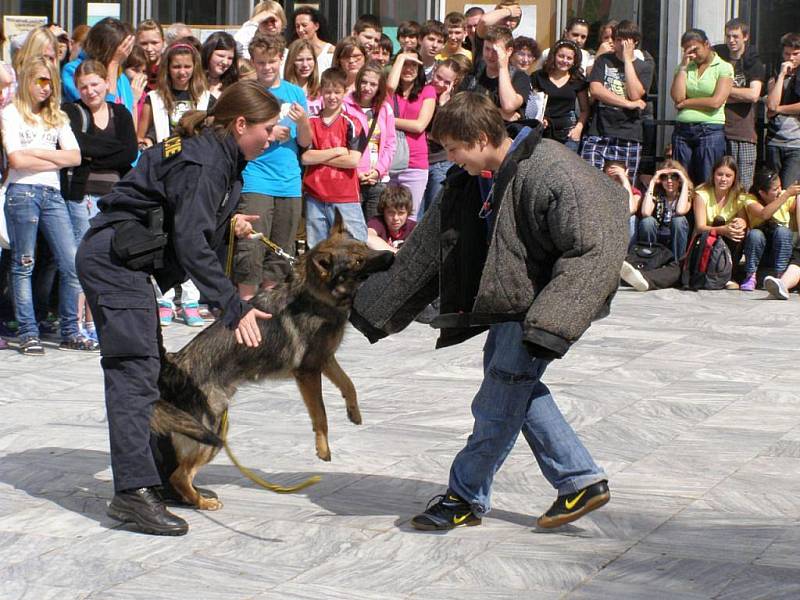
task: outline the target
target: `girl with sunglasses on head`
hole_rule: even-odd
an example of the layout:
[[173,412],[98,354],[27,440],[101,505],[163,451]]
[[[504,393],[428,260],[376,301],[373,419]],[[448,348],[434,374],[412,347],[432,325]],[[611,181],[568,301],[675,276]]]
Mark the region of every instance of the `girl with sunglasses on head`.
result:
[[217,99],[224,89],[239,80],[239,72],[238,63],[239,55],[235,40],[228,32],[214,32],[204,43],[201,52],[201,62],[206,75],[209,91]]
[[694,192],[694,188],[683,166],[676,161],[669,159],[661,164],[651,180],[641,204],[641,218],[638,228],[638,238],[641,243],[662,243],[670,249],[676,262],[684,256],[688,243],[690,227],[687,215],[691,209],[691,202]]
[[[745,198],[747,216],[750,227],[745,239],[744,249],[746,269],[746,278],[739,288],[743,291],[753,291],[756,287],[756,277],[758,269],[763,263],[779,277],[787,270],[792,253],[793,234],[792,221],[796,208],[797,195],[800,191],[800,184],[796,183],[782,190],[781,180],[777,171],[770,169],[762,169],[756,173],[750,192]],[[794,229],[798,228],[795,221]]]
[[81,335],[78,324],[77,306],[80,289],[75,269],[76,246],[68,210],[60,191],[59,170],[78,166],[81,162],[80,150],[65,113],[60,108],[60,83],[56,66],[42,57],[33,57],[19,70],[19,84],[14,102],[2,110],[2,138],[9,165],[5,213],[11,242],[12,264],[11,268],[16,318],[19,324],[19,350],[22,354],[35,356],[44,354],[34,309],[32,285],[37,233],[41,231],[55,257],[60,275],[59,307],[61,341],[60,350],[97,351],[97,344]]

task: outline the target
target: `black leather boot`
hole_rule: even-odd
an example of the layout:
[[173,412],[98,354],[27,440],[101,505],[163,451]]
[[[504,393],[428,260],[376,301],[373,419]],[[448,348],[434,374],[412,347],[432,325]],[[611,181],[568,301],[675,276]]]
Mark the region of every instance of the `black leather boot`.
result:
[[154,488],[140,488],[117,492],[108,507],[107,514],[111,517],[122,522],[134,524],[139,532],[155,535],[169,535],[174,536],[185,535],[188,530],[188,523],[183,519],[169,512],[158,494]]

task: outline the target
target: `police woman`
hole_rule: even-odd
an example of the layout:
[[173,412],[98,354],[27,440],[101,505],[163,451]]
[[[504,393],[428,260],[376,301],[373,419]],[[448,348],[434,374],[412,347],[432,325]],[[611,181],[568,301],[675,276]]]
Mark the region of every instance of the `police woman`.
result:
[[[159,535],[184,535],[188,529],[188,523],[167,510],[164,503],[176,496],[168,481],[170,458],[160,459],[155,436],[151,442],[149,423],[154,403],[159,399],[158,382],[162,347],[155,296],[150,277],[154,277],[163,291],[191,277],[206,297],[223,308],[222,323],[235,331],[237,342],[254,347],[261,341],[257,320],[271,317],[240,300],[235,286],[226,277],[215,250],[222,245],[240,196],[241,172],[247,161],[257,157],[267,148],[280,108],[277,100],[254,81],[236,83],[224,91],[210,113],[198,112],[186,114],[179,127],[179,136],[144,151],[136,167],[100,200],[101,213],[93,219],[76,257],[78,275],[95,318],[101,349],[115,494],[107,512],[112,518],[132,524],[140,532]],[[239,237],[252,232],[251,217],[239,215],[233,225]]]

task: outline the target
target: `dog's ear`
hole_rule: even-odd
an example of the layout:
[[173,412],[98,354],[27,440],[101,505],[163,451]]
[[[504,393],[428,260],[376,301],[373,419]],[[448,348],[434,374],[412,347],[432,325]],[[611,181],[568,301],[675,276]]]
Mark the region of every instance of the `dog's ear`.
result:
[[[312,258],[312,262],[322,280],[326,280],[330,277],[330,273],[333,261],[331,253],[320,252],[316,252]],[[337,215],[339,214],[337,210]]]
[[347,233],[346,229],[344,225],[344,220],[342,214],[339,210],[334,208],[335,216],[334,222],[329,234],[330,236],[337,235],[344,235]]

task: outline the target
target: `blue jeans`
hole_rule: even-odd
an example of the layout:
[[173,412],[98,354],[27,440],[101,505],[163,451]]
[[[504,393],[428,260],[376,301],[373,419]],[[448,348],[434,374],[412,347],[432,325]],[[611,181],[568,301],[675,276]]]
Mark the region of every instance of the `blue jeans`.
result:
[[785,189],[800,179],[800,148],[788,148],[780,146],[767,145],[767,161],[770,167],[778,171],[781,179],[782,185]]
[[361,205],[359,201],[347,203],[331,203],[318,200],[310,196],[306,196],[306,236],[308,249],[312,248],[329,236],[329,232],[334,223],[336,210],[341,213],[346,230],[355,238],[362,241],[367,241],[367,229]]
[[673,216],[670,225],[670,236],[668,240],[664,238],[660,238],[658,228],[658,222],[653,216],[642,218],[639,223],[638,230],[638,238],[640,242],[651,244],[658,243],[663,243],[669,247],[673,254],[675,261],[680,261],[686,252],[688,244],[689,234],[690,228],[688,220],[685,216]]
[[677,123],[672,134],[672,157],[686,168],[691,180],[698,184],[710,180],[714,164],[726,153],[726,140],[724,134],[724,126],[715,124],[699,124]]
[[79,336],[77,312],[77,303],[80,290],[75,267],[76,245],[67,207],[58,189],[40,185],[10,184],[7,191],[5,210],[12,250],[12,264],[11,269],[14,292],[15,313],[19,326],[19,338],[23,340],[40,336],[35,315],[31,282],[34,265],[37,232],[40,228],[55,258],[60,276],[59,299],[59,310],[61,337],[66,340]]
[[422,203],[416,217],[417,221],[421,220],[424,213],[435,201],[443,187],[447,172],[453,165],[452,161],[445,160],[430,164],[427,185],[424,194]]
[[492,325],[484,348],[484,379],[472,405],[474,427],[466,445],[455,458],[450,470],[449,489],[471,504],[475,514],[481,515],[490,511],[491,489],[494,476],[515,444],[521,430],[544,476],[560,495],[571,493],[607,478],[606,474],[598,467],[556,405],[547,387],[540,379],[550,361],[532,358],[522,344],[522,323],[511,322]]
[[65,201],[68,210],[76,245],[79,245],[83,237],[90,227],[89,220],[98,214],[99,210],[97,206],[100,197],[92,195],[85,195],[81,201]]
[[765,252],[769,246],[769,257],[768,266],[776,271],[779,276],[787,269],[792,254],[793,238],[791,229],[782,226],[778,226],[770,230],[752,229],[747,232],[744,245],[744,249],[746,264],[746,274],[756,273]]

